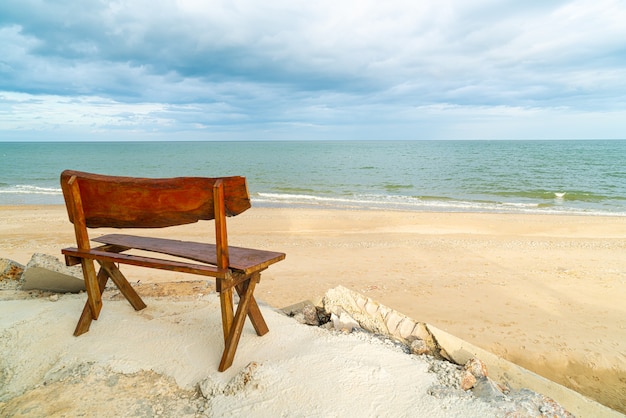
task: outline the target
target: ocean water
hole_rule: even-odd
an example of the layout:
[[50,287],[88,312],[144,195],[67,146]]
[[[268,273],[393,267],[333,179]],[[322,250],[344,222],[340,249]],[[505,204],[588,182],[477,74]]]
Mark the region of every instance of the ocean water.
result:
[[555,213],[626,216],[626,141],[607,140],[570,141],[261,141],[239,142],[103,142],[60,143],[56,142],[26,143],[0,142],[0,205],[63,204],[58,175],[66,168],[106,174],[149,177],[242,175],[247,177],[254,206],[348,209],[354,208],[420,211]]

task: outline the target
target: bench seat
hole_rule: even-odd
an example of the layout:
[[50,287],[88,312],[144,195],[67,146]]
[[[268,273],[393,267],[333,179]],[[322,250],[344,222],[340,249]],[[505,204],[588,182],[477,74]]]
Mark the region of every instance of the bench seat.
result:
[[[195,242],[121,234],[110,234],[90,239],[93,241],[132,249],[136,249],[172,255],[215,266],[217,265],[216,245]],[[265,269],[271,265],[286,258],[283,253],[239,247],[229,246],[229,268],[248,275]]]

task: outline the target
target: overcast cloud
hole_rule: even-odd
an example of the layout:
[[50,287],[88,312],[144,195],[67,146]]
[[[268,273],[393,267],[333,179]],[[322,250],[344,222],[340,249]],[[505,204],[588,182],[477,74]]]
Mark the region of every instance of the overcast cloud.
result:
[[409,0],[405,1],[335,0],[117,0],[1,0],[0,5],[0,140],[319,139],[477,139],[626,138],[626,2],[613,0],[551,1],[485,0]]

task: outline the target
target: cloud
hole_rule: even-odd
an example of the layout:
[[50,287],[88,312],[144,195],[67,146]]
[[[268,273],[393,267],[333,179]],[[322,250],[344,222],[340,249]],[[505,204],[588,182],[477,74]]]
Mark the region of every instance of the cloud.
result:
[[[194,1],[190,0],[78,1],[6,0],[0,4],[0,75],[2,138],[21,132],[40,132],[54,125],[59,132],[67,131],[85,138],[114,131],[132,138],[164,138],[176,133],[188,139],[225,137],[246,139],[299,137],[333,139],[372,135],[408,139],[421,137],[464,138],[489,136],[490,127],[503,138],[541,134],[525,126],[560,120],[560,128],[552,130],[556,138],[576,136],[576,132],[602,132],[603,137],[626,137],[626,122],[620,122],[626,111],[626,6],[618,0],[530,2],[484,0],[469,2],[458,0],[426,1],[327,1],[278,0]],[[517,130],[499,129],[502,119]],[[598,126],[600,119],[611,126]]]

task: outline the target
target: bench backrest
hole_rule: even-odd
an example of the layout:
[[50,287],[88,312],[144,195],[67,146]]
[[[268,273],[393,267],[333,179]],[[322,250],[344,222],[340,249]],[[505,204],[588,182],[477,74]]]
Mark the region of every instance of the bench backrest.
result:
[[[107,227],[118,228],[156,228],[193,223],[198,221],[215,219],[215,194],[214,187],[218,182],[222,184],[225,216],[235,216],[247,210],[251,205],[245,177],[238,176],[217,178],[185,177],[157,179],[111,176],[67,170],[61,174],[61,184],[70,220],[73,224],[77,202],[81,206],[85,224],[89,228]],[[78,187],[73,186],[74,181]]]

